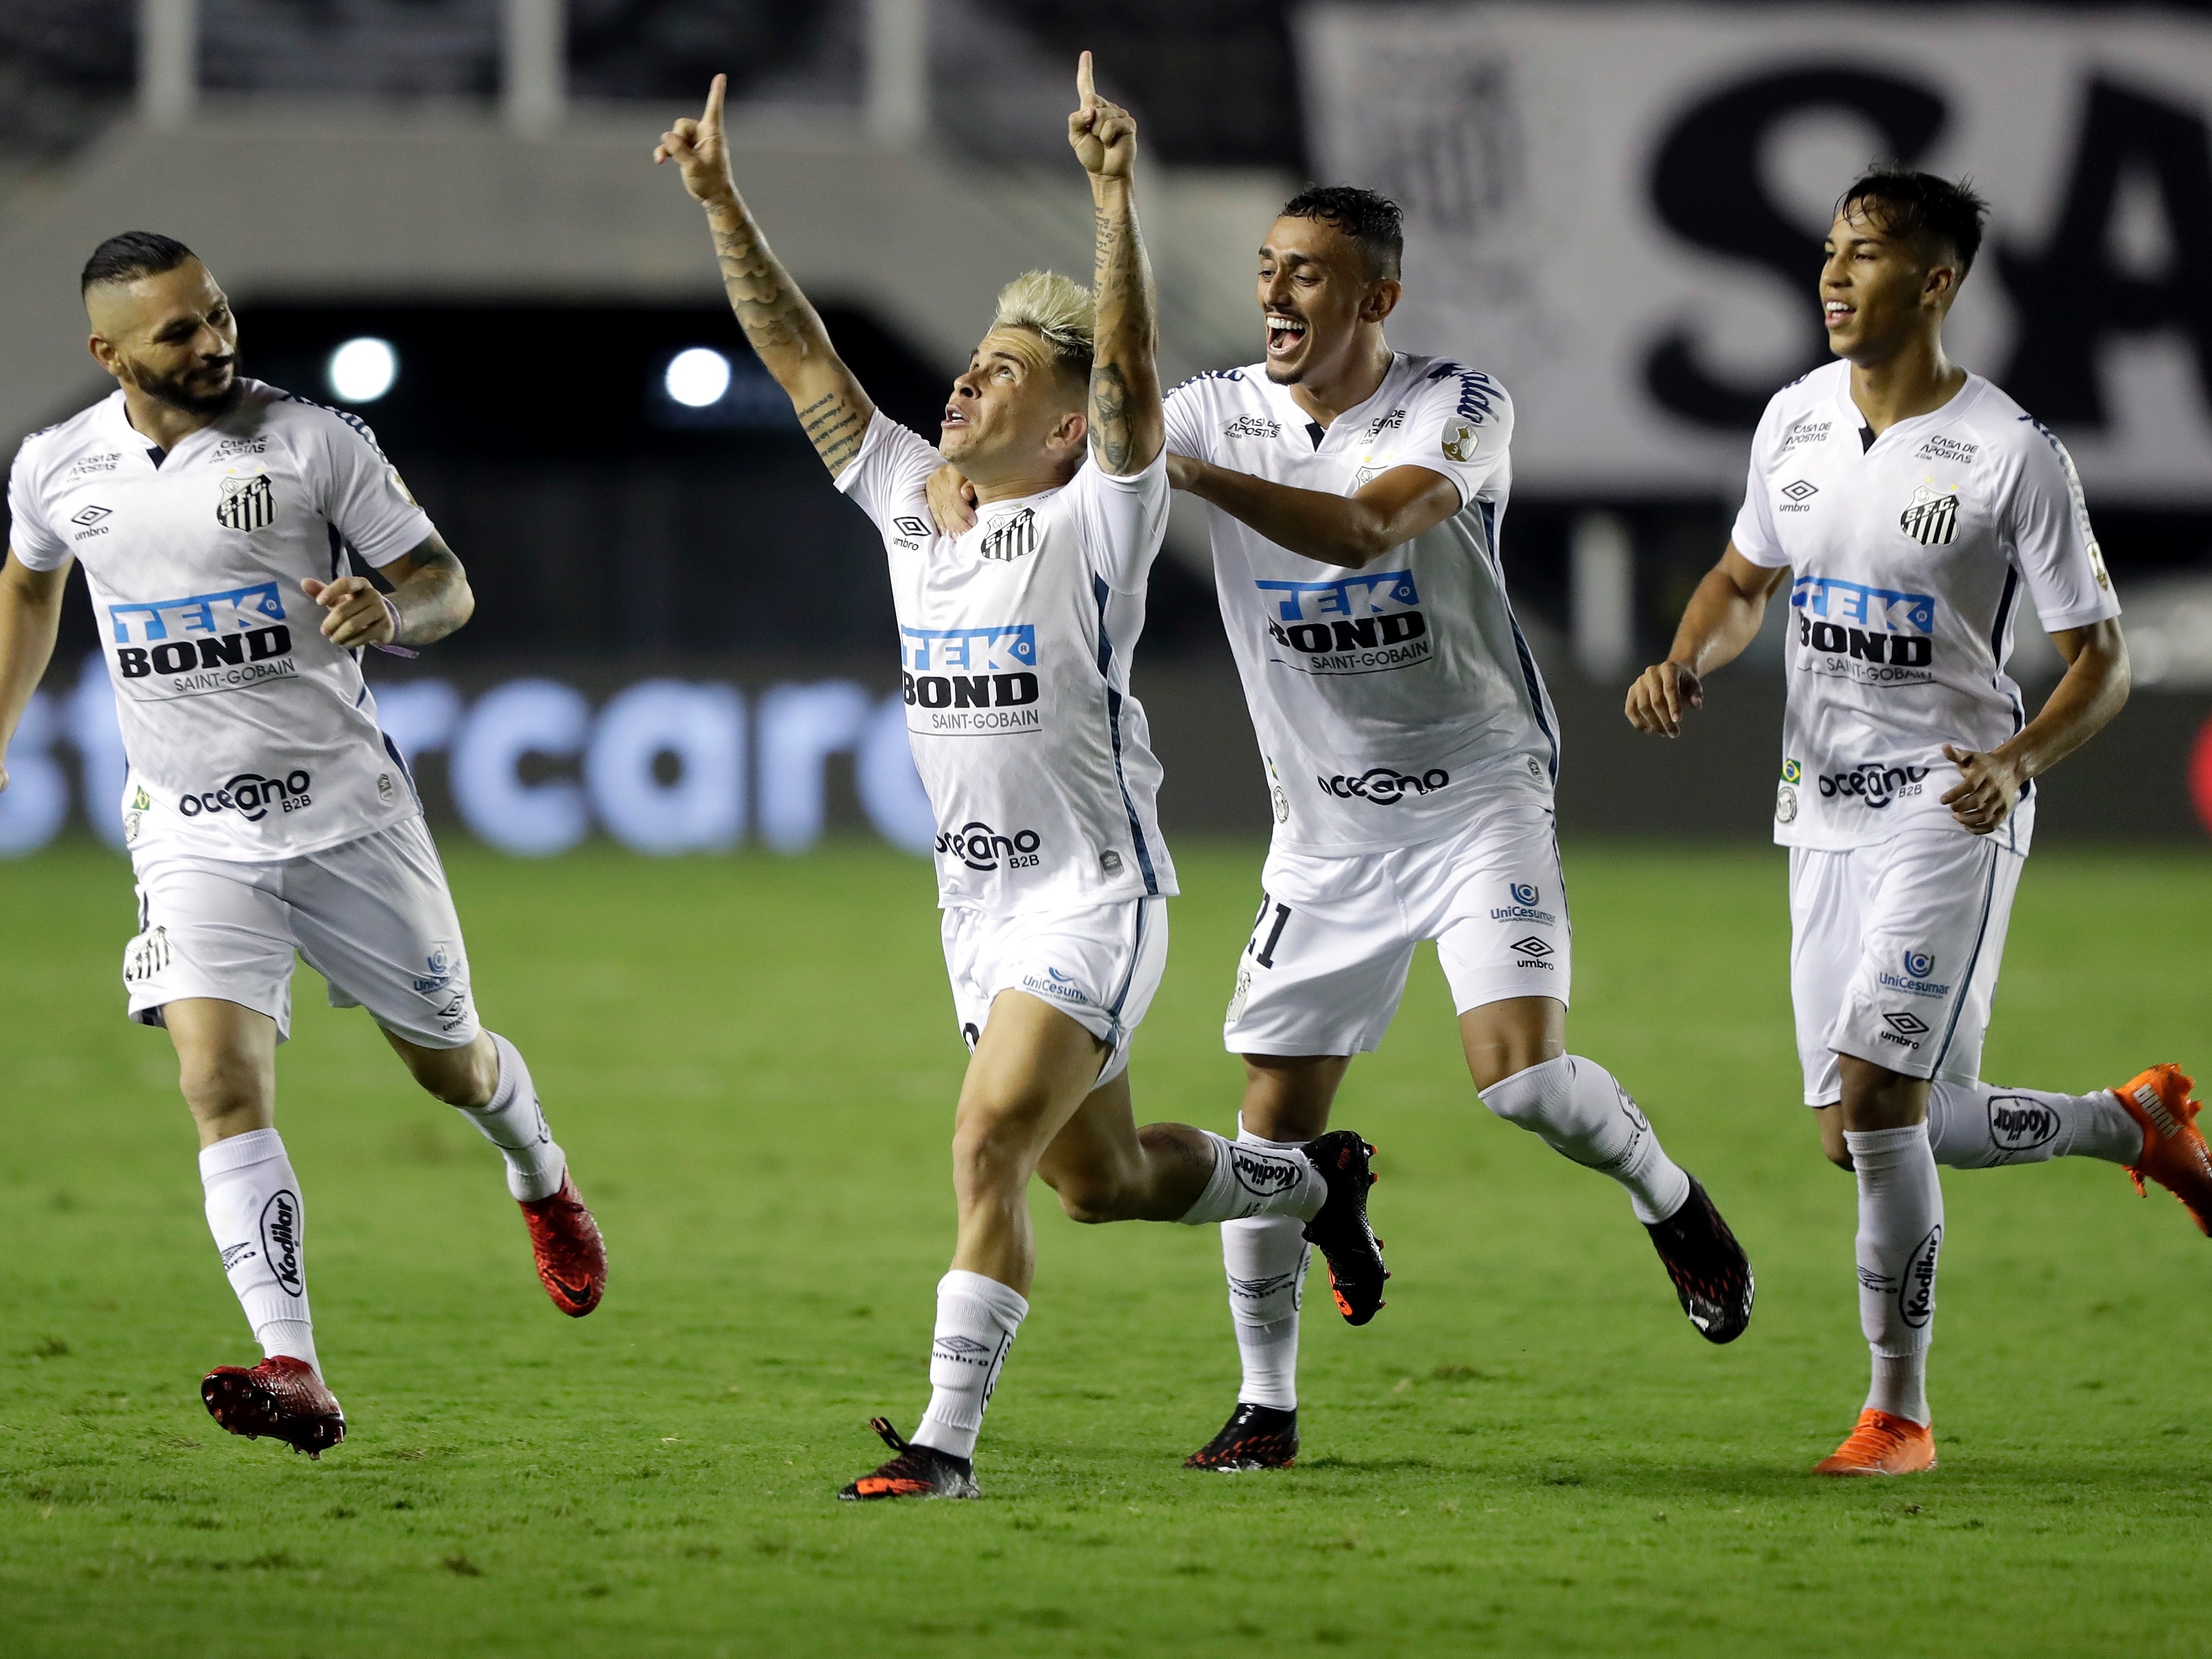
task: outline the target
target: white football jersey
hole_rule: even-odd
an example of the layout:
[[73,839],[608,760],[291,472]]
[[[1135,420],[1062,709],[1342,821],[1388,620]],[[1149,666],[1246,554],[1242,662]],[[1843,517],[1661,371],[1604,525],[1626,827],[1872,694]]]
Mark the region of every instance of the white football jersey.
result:
[[878,411],[857,455],[836,481],[878,526],[885,546],[901,639],[902,678],[911,748],[937,820],[936,857],[941,905],[1008,912],[1090,906],[1178,891],[1154,808],[1162,772],[1151,751],[1146,714],[1129,686],[1129,662],[1145,619],[1145,583],[1164,536],[1169,496],[1164,456],[1133,477],[1108,475],[1087,459],[1068,485],[981,508],[975,525],[957,539],[937,534],[927,506],[926,483],[943,460],[932,444]]
[[122,807],[127,845],[250,862],[295,857],[357,839],[420,810],[407,770],[380,730],[357,653],[332,645],[319,631],[325,613],[304,595],[301,582],[343,575],[347,549],[374,567],[392,564],[431,536],[434,528],[360,420],[249,379],[234,410],[162,454],[129,424],[120,389],[73,418],[24,439],[9,474],[10,548],[32,570],[57,570],[73,556],[83,567],[112,682],[129,770]]
[[1286,551],[1218,509],[1209,509],[1218,601],[1266,766],[1279,848],[1329,854],[1386,850],[1437,839],[1466,822],[1472,792],[1507,786],[1549,794],[1559,761],[1557,717],[1508,600],[1497,538],[1509,491],[1512,404],[1494,379],[1449,360],[1398,353],[1373,398],[1321,429],[1259,365],[1201,375],[1177,387],[1166,401],[1169,449],[1295,488],[1349,496],[1394,467],[1416,465],[1450,478],[1461,496],[1459,512],[1363,570],[1330,566]]
[[[1735,548],[1755,565],[1792,570],[1786,652],[1788,692],[1774,839],[1787,845],[1840,850],[1883,840],[1910,823],[1956,824],[1940,798],[1960,780],[1942,746],[1985,752],[2017,734],[2027,718],[2018,685],[2005,673],[2023,588],[2046,631],[2077,628],[2119,613],[2070,459],[2057,439],[1993,384],[1973,374],[1949,403],[1872,436],[1850,394],[1849,363],[1839,359],[1784,387],[1769,403],[1753,439],[1747,496],[1732,532]],[[2033,785],[1998,839],[2024,853],[2033,832]]]

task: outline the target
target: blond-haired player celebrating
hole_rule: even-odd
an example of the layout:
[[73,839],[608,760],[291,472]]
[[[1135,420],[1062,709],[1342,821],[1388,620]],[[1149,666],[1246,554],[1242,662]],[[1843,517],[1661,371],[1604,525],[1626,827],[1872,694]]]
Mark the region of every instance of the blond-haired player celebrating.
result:
[[[327,979],[333,1006],[365,1006],[421,1086],[461,1111],[504,1155],[510,1192],[524,1208],[542,1283],[565,1314],[590,1313],[605,1288],[605,1255],[514,1044],[479,1027],[459,924],[406,765],[381,731],[360,662],[363,650],[428,644],[465,624],[475,603],[464,571],[360,421],[236,374],[238,326],[228,298],[201,260],[173,238],[130,231],[95,249],[81,276],[93,354],[118,388],[89,410],[24,440],[9,478],[10,550],[0,582],[0,747],[13,732],[50,659],[70,564],[83,564],[113,686],[129,768],[121,813],[137,887],[139,928],[122,961],[131,1018],[167,1028],[200,1138],[206,1218],[264,1359],[208,1373],[202,1398],[223,1428],[318,1455],[343,1438],[345,1419],[321,1375],[307,1295],[301,1185],[274,1123],[276,1048],[288,1035],[295,950]],[[388,578],[388,595],[343,569],[349,552]]]
[[[1394,351],[1383,331],[1400,295],[1400,210],[1374,192],[1342,186],[1310,188],[1285,204],[1259,249],[1257,296],[1267,337],[1263,362],[1187,381],[1165,405],[1171,480],[1210,503],[1217,594],[1261,749],[1276,822],[1256,923],[1237,972],[1224,1037],[1247,1068],[1237,1144],[1264,1152],[1322,1132],[1352,1056],[1377,1048],[1395,1016],[1418,942],[1433,939],[1455,999],[1464,1058],[1488,1108],[1625,1187],[1696,1328],[1711,1342],[1729,1343],[1747,1327],[1755,1290],[1748,1261],[1703,1187],[1669,1158],[1642,1110],[1605,1067],[1565,1048],[1572,941],[1553,821],[1558,723],[1509,601],[1498,535],[1509,491],[1512,404],[1493,377],[1452,361]],[[1224,1259],[1243,1375],[1233,1413],[1188,1466],[1228,1472],[1285,1467],[1298,1455],[1296,1365],[1307,1249],[1296,1228],[1264,1216],[1224,1225]],[[939,479],[939,510],[957,513],[957,480]]]
[[[701,119],[679,121],[660,143],[707,214],[736,317],[764,365],[788,393],[825,467],[883,533],[899,625],[911,747],[935,812],[943,939],[957,1018],[973,1052],[957,1109],[953,1150],[959,1229],[951,1268],[939,1285],[930,1403],[910,1444],[876,1418],[894,1457],[840,1492],[845,1499],[975,1496],[973,1452],[988,1399],[1028,1305],[1035,1259],[1025,1189],[1040,1174],[1076,1219],[1216,1223],[1238,1216],[1284,1215],[1325,1252],[1357,1324],[1373,1316],[1386,1273],[1364,1215],[1370,1149],[1349,1131],[1265,1153],[1182,1125],[1134,1125],[1126,1069],[1129,1041],[1159,982],[1175,875],[1153,812],[1159,773],[1128,676],[1149,570],[1164,538],[1168,494],[1155,350],[1155,295],[1133,207],[1134,122],[1095,92],[1085,52],[1068,137],[1091,183],[1097,227],[1094,290],[1035,271],[1011,284],[948,400],[937,446],[876,411],[742,204],[727,164],[719,76]],[[937,535],[927,521],[927,480],[947,457],[965,467],[983,503],[980,523],[959,537]]]
[[[2070,1155],[2103,1157],[2168,1186],[2212,1231],[2212,1169],[2187,1079],[2172,1065],[2154,1066],[2120,1088],[2078,1095],[1983,1084],[1979,1069],[2011,906],[2034,826],[2034,780],[2097,733],[2124,704],[2130,676],[2118,613],[2070,460],[2057,439],[1998,388],[1947,359],[1941,329],[1979,247],[1986,205],[1967,188],[1924,173],[1881,169],[1857,180],[1838,201],[1817,290],[1835,362],[1783,388],[1770,403],[1753,438],[1747,496],[1722,558],[1690,601],[1667,660],[1645,670],[1628,693],[1626,716],[1640,730],[1671,737],[1703,699],[1703,678],[1734,658],[1755,635],[1768,601],[1789,581],[1788,695],[1773,838],[1790,850],[1793,996],[1805,1091],[1830,1158],[1857,1174],[1860,1320],[1872,1352],[1872,1386],[1855,1429],[1818,1471],[1834,1475],[1899,1474],[1936,1467],[1925,1380],[1944,1222],[1937,1164],[1979,1168]],[[2033,721],[2005,668],[2023,595],[2069,666]]]

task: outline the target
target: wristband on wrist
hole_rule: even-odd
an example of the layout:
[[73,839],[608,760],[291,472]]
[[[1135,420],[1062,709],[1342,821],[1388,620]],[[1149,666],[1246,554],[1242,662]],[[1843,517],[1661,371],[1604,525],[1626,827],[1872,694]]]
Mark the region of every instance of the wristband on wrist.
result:
[[385,653],[409,658],[416,657],[420,654],[414,650],[402,646],[398,642],[402,625],[401,615],[395,600],[391,595],[380,593],[379,597],[392,629],[392,640],[387,643],[377,643],[374,648]]

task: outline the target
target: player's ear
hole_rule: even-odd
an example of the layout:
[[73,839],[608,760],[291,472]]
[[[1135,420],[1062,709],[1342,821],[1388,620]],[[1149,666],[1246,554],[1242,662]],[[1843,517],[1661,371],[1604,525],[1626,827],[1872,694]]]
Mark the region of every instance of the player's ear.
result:
[[119,381],[124,378],[119,357],[112,345],[102,336],[94,333],[88,337],[88,350],[104,370]]
[[1066,412],[1054,430],[1051,441],[1054,448],[1068,454],[1080,454],[1087,439],[1088,424],[1086,412],[1078,408]]
[[1380,324],[1393,312],[1402,293],[1402,284],[1395,278],[1382,278],[1371,284],[1363,301],[1360,315],[1362,320]]

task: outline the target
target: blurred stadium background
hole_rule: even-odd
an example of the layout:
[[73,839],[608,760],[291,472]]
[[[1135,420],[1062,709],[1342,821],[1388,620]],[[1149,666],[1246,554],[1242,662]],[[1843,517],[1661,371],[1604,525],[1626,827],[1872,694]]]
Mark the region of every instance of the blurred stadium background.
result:
[[[1768,393],[1824,356],[1809,292],[1830,202],[1869,156],[1973,175],[1996,204],[1990,245],[1954,319],[1954,352],[2008,387],[2069,441],[2124,603],[2139,690],[2121,722],[2068,765],[2043,809],[2044,836],[2203,839],[2212,808],[2212,7],[1310,5],[1241,0],[9,0],[0,31],[0,437],[12,444],[106,388],[84,351],[74,272],[101,236],[140,226],[192,243],[238,300],[246,371],[364,417],[470,567],[481,601],[473,625],[415,663],[374,666],[388,727],[416,763],[436,819],[515,853],[553,853],[599,833],[646,852],[809,845],[842,830],[926,847],[932,828],[901,737],[890,611],[869,527],[832,492],[726,314],[697,212],[647,152],[716,70],[732,72],[738,174],[771,236],[882,403],[926,430],[1000,281],[1029,265],[1087,269],[1089,216],[1060,135],[1074,52],[1096,48],[1106,89],[1139,112],[1152,166],[1143,206],[1163,285],[1170,376],[1255,356],[1251,250],[1282,196],[1306,179],[1365,182],[1407,205],[1412,248],[1397,345],[1462,355],[1502,375],[1520,405],[1509,570],[1566,723],[1563,817],[1571,832],[1759,837],[1767,819],[1781,689],[1775,651],[1729,673],[1702,727],[1672,754],[1634,741],[1617,714],[1620,686],[1663,643],[1741,499],[1745,439]],[[1200,521],[1179,514],[1138,669],[1165,764],[1169,831],[1258,834],[1266,802],[1212,598]],[[27,855],[74,831],[115,839],[121,758],[87,607],[76,605],[0,796],[0,853]],[[2033,695],[2057,663],[2027,625],[2018,669]]]

